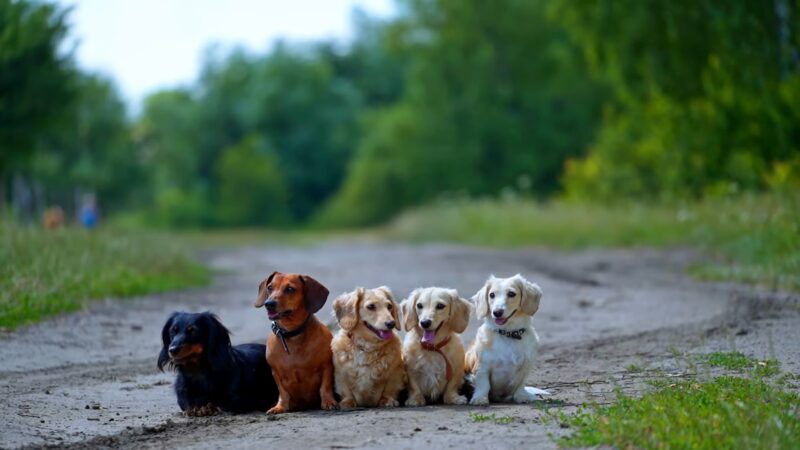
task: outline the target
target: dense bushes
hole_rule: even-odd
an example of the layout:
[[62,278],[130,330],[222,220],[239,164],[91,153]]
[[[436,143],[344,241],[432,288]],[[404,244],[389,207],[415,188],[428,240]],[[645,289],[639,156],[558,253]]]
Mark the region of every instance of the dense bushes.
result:
[[800,37],[797,26],[800,21],[799,2],[775,1],[773,5],[757,2],[676,1],[617,1],[553,2],[552,13],[580,43],[597,76],[614,87],[615,101],[606,115],[601,131],[585,159],[570,162],[565,173],[566,191],[570,197],[610,200],[621,197],[646,198],[681,198],[725,194],[791,185],[800,176]]

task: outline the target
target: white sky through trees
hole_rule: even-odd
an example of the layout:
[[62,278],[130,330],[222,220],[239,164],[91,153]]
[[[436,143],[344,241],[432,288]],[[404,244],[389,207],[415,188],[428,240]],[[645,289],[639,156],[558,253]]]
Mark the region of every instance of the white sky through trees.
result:
[[93,72],[100,72],[113,77],[121,93],[135,112],[145,95],[155,90],[187,84],[194,81],[200,70],[204,50],[212,43],[226,46],[241,46],[252,51],[266,51],[276,40],[303,41],[325,38],[347,41],[352,35],[351,16],[353,8],[360,7],[372,15],[383,17],[390,16],[396,8],[391,0],[91,0],[58,0],[61,5],[73,7],[70,17],[71,28],[70,43],[77,43],[76,58],[81,68]]

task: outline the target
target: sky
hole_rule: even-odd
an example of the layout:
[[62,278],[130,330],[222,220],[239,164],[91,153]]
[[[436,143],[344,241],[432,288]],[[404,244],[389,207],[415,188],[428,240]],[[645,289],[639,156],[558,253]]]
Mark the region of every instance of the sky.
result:
[[329,38],[346,41],[352,36],[350,20],[352,8],[359,7],[374,15],[383,17],[392,15],[395,10],[393,0],[60,0],[61,5],[74,7],[70,15],[73,41],[77,43],[76,54],[78,63],[82,68],[111,76],[132,108],[136,110],[145,96],[152,91],[191,83],[199,73],[203,52],[209,44],[238,45],[253,51],[267,51],[278,38],[296,41]]

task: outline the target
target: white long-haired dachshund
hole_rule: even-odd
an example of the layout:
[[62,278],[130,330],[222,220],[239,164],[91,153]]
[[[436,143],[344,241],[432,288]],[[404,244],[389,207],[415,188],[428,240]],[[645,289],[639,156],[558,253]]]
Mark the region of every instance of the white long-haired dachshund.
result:
[[477,405],[485,405],[491,402],[505,402],[526,403],[536,399],[536,394],[547,394],[546,391],[524,386],[525,378],[535,361],[538,350],[538,336],[532,325],[532,317],[538,309],[542,292],[538,285],[528,281],[519,274],[509,278],[497,278],[492,275],[486,283],[472,298],[476,308],[477,317],[485,321],[478,330],[475,340],[466,354],[466,370],[473,375],[474,391],[470,404]]

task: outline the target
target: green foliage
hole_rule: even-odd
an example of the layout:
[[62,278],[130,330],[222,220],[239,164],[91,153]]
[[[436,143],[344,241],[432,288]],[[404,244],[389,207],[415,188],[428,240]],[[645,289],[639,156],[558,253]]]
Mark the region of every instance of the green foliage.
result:
[[209,271],[188,257],[186,248],[172,237],[149,233],[127,233],[109,229],[88,231],[73,229],[46,231],[6,224],[0,224],[0,328],[11,328],[36,321],[48,316],[81,308],[89,300],[110,296],[123,297],[207,284],[210,280]]
[[277,159],[275,155],[263,149],[260,140],[256,137],[250,137],[225,152],[219,162],[218,169],[220,183],[218,203],[219,220],[222,225],[279,225],[287,223],[290,214],[286,207],[288,202],[283,176],[278,166]]
[[577,48],[569,43],[564,33],[546,18],[544,3],[507,1],[490,4],[484,2],[408,1],[406,15],[398,20],[393,29],[394,46],[409,55],[409,70],[403,97],[396,103],[371,115],[342,189],[317,221],[324,225],[362,225],[384,220],[404,207],[418,204],[443,193],[463,193],[469,195],[497,194],[506,187],[544,195],[556,190],[564,162],[567,157],[581,154],[593,135],[603,90],[582,75],[583,67]]
[[[774,7],[755,2],[631,0],[569,1],[558,0],[551,3],[551,13],[581,45],[595,74],[615,88],[615,103],[606,110],[603,127],[585,159],[571,161],[565,173],[565,187],[570,198],[610,200],[620,198],[687,198],[759,190],[779,184],[800,188],[800,106],[800,62],[798,58],[800,2],[776,1]],[[779,13],[779,2],[787,9]]]
[[69,105],[74,95],[73,74],[69,57],[61,48],[67,29],[66,19],[67,11],[49,3],[6,0],[0,0],[0,178],[12,168],[22,165],[30,155],[38,141],[66,117]]
[[31,173],[48,193],[48,202],[65,205],[72,201],[73,188],[94,192],[105,211],[112,212],[130,204],[136,192],[132,187],[142,184],[145,174],[132,145],[125,106],[112,82],[99,76],[80,74],[74,80],[76,98],[69,108],[69,116],[58,129],[50,131],[37,149],[29,169]]
[[696,274],[706,278],[727,279],[764,284],[771,288],[800,289],[800,194],[792,193],[710,199],[697,202],[651,205],[636,203],[608,205],[557,202],[539,203],[521,199],[443,202],[403,214],[384,231],[388,237],[418,241],[448,241],[490,246],[542,245],[568,249],[595,247],[688,245],[705,250],[716,256],[716,262],[697,268]]
[[719,449],[746,449],[755,448],[792,449],[800,439],[800,422],[797,417],[800,398],[797,394],[783,391],[758,378],[748,379],[727,376],[705,383],[689,381],[672,384],[637,399],[619,393],[617,404],[586,411],[563,418],[573,430],[572,434],[557,441],[561,447],[579,447],[612,446],[618,448],[662,449],[666,448]]

